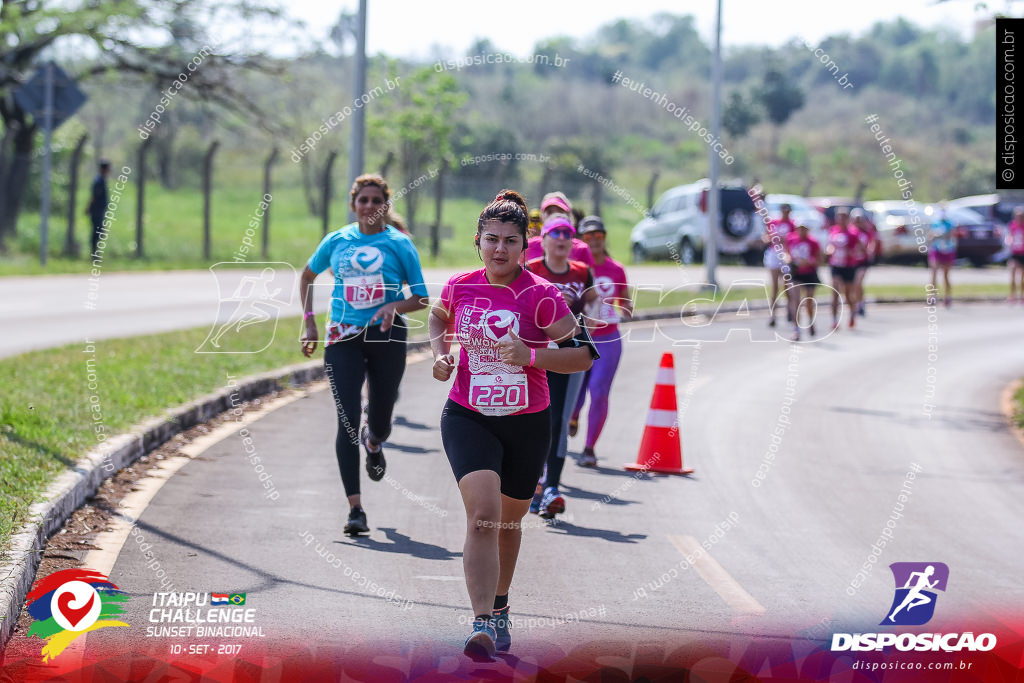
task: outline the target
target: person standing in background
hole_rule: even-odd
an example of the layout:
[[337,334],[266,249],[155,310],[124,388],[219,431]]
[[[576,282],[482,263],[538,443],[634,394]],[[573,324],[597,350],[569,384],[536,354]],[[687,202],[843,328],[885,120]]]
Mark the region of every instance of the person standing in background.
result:
[[107,179],[110,174],[111,162],[106,159],[100,159],[98,167],[98,172],[92,183],[90,200],[86,208],[86,213],[89,217],[92,226],[90,246],[90,260],[96,252],[101,235],[103,219],[109,204],[109,196],[107,184]]

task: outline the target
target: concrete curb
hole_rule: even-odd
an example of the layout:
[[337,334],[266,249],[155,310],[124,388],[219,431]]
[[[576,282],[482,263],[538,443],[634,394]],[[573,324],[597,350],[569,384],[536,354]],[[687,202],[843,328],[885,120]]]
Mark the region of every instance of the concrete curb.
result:
[[[165,417],[152,419],[139,425],[128,433],[108,440],[105,448],[92,450],[48,487],[44,501],[30,507],[29,518],[20,532],[12,535],[4,564],[0,566],[0,648],[4,647],[12,634],[26,596],[31,588],[47,539],[63,525],[71,514],[96,492],[104,480],[164,443],[175,435],[202,423],[231,408],[231,396],[236,393],[240,400],[251,400],[288,386],[302,385],[324,376],[323,360],[314,360],[245,378],[233,389],[225,388],[169,412]],[[678,308],[648,309],[635,315],[633,321],[644,321],[730,313],[768,310],[766,302],[762,305],[742,306],[730,303],[687,310]],[[874,304],[925,304],[923,297],[880,298],[868,301]],[[1004,298],[996,296],[964,297],[957,302],[1002,302]],[[409,351],[429,350],[429,342],[425,340],[409,341]]]
[[231,395],[237,394],[237,400],[249,400],[286,387],[304,384],[324,376],[323,360],[315,360],[252,376],[239,382],[237,387],[225,388],[168,412],[165,417],[148,420],[126,433],[108,440],[104,447],[92,450],[79,460],[72,469],[62,474],[47,489],[44,501],[32,506],[22,530],[11,537],[5,562],[0,568],[0,646],[4,647],[12,634],[26,596],[31,588],[47,539],[63,525],[71,514],[96,492],[104,480],[164,443],[175,435],[202,423],[231,408]]

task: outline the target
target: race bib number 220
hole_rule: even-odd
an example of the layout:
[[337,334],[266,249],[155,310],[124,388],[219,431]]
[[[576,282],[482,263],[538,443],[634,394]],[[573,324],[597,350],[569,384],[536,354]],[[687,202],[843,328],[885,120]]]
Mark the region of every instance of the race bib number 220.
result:
[[528,404],[527,383],[527,375],[523,373],[510,374],[472,375],[470,383],[470,405],[484,415],[493,416],[507,415],[518,412],[526,408]]

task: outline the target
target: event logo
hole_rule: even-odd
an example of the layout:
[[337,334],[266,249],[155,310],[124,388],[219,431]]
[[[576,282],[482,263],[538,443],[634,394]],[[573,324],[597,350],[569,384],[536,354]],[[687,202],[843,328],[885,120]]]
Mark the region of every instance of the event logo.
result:
[[898,562],[890,565],[895,581],[895,595],[886,617],[879,625],[923,625],[933,617],[937,596],[936,590],[945,592],[950,570],[946,564],[938,562]]
[[603,297],[611,297],[615,292],[616,284],[610,276],[599,276],[594,279],[595,288],[599,295]]
[[[926,623],[933,617],[937,596],[936,590],[945,591],[949,575],[948,565],[940,562],[899,562],[889,565],[895,579],[895,595],[885,618],[880,625],[918,626]],[[990,651],[997,646],[997,637],[991,633],[981,633],[977,635],[970,631],[961,633],[832,633],[831,651],[883,651],[891,646],[900,651],[937,652]]]
[[384,260],[384,255],[380,250],[375,247],[369,246],[362,246],[354,249],[349,259],[350,266],[354,269],[364,272],[371,273],[377,272],[383,266]]
[[26,599],[27,611],[34,621],[27,634],[46,640],[41,652],[44,662],[54,659],[82,634],[102,628],[115,626],[130,627],[125,623],[111,618],[124,612],[124,604],[130,598],[104,575],[90,569],[69,569],[56,572],[36,582]]
[[509,334],[510,330],[519,335],[519,323],[515,314],[507,310],[489,311],[482,320],[482,324],[486,337],[492,341],[499,341]]

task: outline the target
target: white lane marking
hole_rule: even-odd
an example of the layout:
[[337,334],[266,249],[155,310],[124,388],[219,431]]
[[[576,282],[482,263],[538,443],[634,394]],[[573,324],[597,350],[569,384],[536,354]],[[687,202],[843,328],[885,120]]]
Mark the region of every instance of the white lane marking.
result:
[[679,536],[669,535],[669,540],[684,557],[692,558],[692,564],[701,577],[737,614],[758,616],[765,614],[766,609],[752,596],[701,546],[697,539],[691,536]]
[[[132,529],[146,508],[165,483],[188,462],[228,436],[237,433],[239,429],[260,419],[273,411],[312,393],[323,390],[328,386],[326,382],[317,382],[305,391],[282,397],[267,403],[258,410],[246,413],[241,420],[228,420],[211,432],[180,448],[181,455],[172,457],[154,464],[137,483],[138,490],[130,493],[122,499],[117,513],[110,523],[111,530],[99,533],[93,542],[99,549],[90,551],[83,560],[83,565],[109,576]],[[153,553],[153,560],[158,561],[159,553]]]

